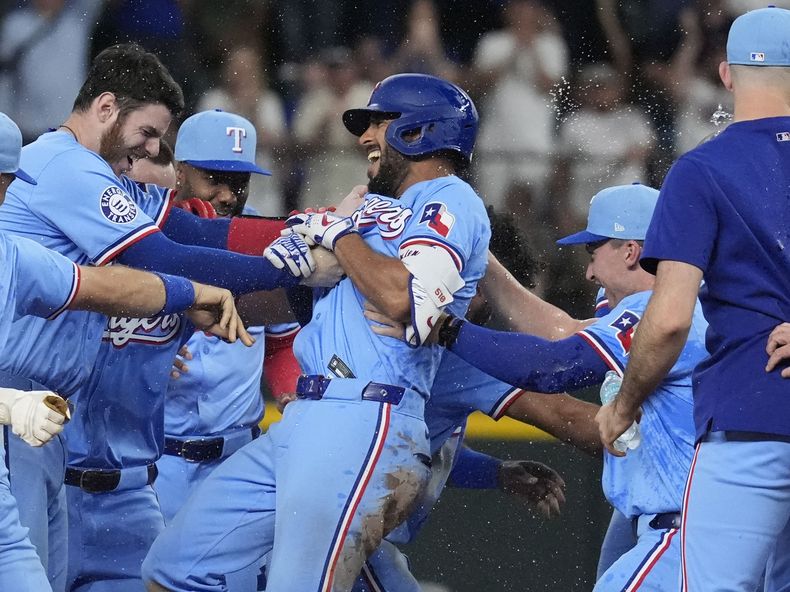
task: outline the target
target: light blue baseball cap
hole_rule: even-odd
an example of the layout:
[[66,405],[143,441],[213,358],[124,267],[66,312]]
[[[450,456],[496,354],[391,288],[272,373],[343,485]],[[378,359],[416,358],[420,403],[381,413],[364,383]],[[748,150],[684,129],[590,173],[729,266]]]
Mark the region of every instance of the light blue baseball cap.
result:
[[568,245],[594,243],[605,239],[644,240],[653,214],[659,193],[657,190],[639,183],[634,183],[629,185],[614,186],[599,191],[591,200],[588,216],[588,224],[585,230],[558,240],[557,244]]
[[748,12],[735,19],[729,31],[727,43],[727,62],[732,65],[765,66],[790,66],[790,10],[770,6]]
[[198,113],[188,118],[181,124],[177,136],[174,156],[176,161],[185,162],[197,168],[210,170],[230,172],[246,172],[267,175],[272,174],[256,165],[257,134],[253,125],[247,119],[235,114],[216,109]]
[[17,125],[4,113],[0,113],[0,173],[12,173],[19,179],[33,185],[38,184],[32,177],[19,168],[19,163],[21,154],[22,140],[22,135]]

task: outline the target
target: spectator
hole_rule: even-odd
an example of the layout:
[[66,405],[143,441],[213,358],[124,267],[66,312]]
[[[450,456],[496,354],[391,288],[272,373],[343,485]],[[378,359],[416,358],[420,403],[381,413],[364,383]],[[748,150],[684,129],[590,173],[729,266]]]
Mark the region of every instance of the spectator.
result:
[[[487,202],[499,206],[512,185],[526,189],[537,202],[542,204],[549,167],[548,155],[554,148],[555,113],[552,109],[550,91],[561,79],[568,67],[568,49],[549,11],[538,0],[510,0],[505,9],[506,29],[484,34],[478,46],[474,62],[481,90],[488,98],[483,102],[478,157],[481,193]],[[512,204],[504,209],[515,210]]]
[[[697,8],[686,8],[681,15],[681,25],[685,33],[685,37],[672,59],[672,73],[673,83],[670,87],[675,105],[676,118],[675,135],[675,148],[679,155],[695,147],[704,139],[720,130],[731,116],[733,109],[732,94],[719,83],[718,64],[725,60],[726,34],[732,20],[721,10],[701,10]],[[712,117],[714,113],[718,114],[717,118]]]
[[394,57],[392,66],[394,72],[416,72],[429,74],[450,80],[456,80],[458,75],[457,68],[447,57],[440,35],[440,18],[433,0],[413,0],[408,15],[405,35]]
[[64,121],[71,111],[72,103],[87,73],[89,34],[102,4],[102,0],[32,0],[26,7],[13,10],[3,19],[0,31],[0,108],[18,123],[26,144],[42,133]]
[[333,48],[322,53],[320,64],[309,66],[305,71],[310,77],[308,87],[294,117],[294,134],[306,156],[305,164],[306,178],[302,193],[302,202],[311,205],[325,205],[333,203],[341,196],[347,194],[350,188],[356,184],[365,183],[366,157],[359,148],[353,135],[349,134],[342,122],[342,113],[353,106],[367,104],[371,91],[371,84],[359,80],[350,52],[345,48]]
[[581,108],[561,125],[558,144],[559,156],[552,185],[556,199],[555,208],[561,232],[566,232],[584,223],[591,196],[604,187],[646,180],[646,160],[654,141],[654,132],[646,115],[638,108],[624,102],[625,87],[621,76],[608,64],[601,63],[585,66],[576,85]]
[[273,179],[261,179],[256,176],[251,180],[249,204],[264,216],[274,216],[287,214],[283,205],[280,186],[286,170],[279,159],[287,141],[285,110],[280,96],[268,87],[268,83],[259,52],[250,46],[241,46],[231,50],[223,64],[221,86],[209,90],[200,99],[197,107],[198,111],[217,109],[239,114],[249,120],[258,132],[257,160],[259,167],[273,171]]

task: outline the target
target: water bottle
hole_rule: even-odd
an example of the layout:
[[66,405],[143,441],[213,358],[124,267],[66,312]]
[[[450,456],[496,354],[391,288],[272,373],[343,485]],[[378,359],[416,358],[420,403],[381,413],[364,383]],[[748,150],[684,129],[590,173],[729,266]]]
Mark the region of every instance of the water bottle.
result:
[[[600,396],[601,402],[605,405],[613,401],[619,392],[622,383],[622,379],[615,371],[608,371],[602,384],[600,390]],[[615,440],[613,447],[620,452],[624,452],[628,449],[632,450],[637,448],[641,443],[641,437],[639,424],[635,421],[620,437]]]

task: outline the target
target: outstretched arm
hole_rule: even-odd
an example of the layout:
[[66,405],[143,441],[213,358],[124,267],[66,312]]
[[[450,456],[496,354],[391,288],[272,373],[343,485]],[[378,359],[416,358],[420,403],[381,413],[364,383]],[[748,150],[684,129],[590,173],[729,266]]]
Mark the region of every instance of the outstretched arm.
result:
[[528,333],[551,340],[564,339],[582,329],[593,321],[574,319],[563,310],[541,299],[519,283],[501,263],[489,252],[486,274],[479,284],[484,295],[493,308],[494,314],[509,330]]
[[599,456],[603,447],[594,418],[601,406],[577,399],[567,394],[546,394],[527,391],[518,397],[508,408],[506,412],[508,417],[533,425],[562,441],[568,443],[593,456]]

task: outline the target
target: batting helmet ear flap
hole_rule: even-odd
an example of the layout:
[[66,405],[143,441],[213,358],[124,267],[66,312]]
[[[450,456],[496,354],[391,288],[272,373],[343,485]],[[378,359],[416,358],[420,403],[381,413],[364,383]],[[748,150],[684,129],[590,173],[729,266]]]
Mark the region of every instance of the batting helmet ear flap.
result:
[[[347,110],[343,116],[344,124],[351,133],[360,136],[366,131],[374,115],[391,120],[386,133],[386,140],[391,147],[407,156],[422,156],[445,150],[457,153],[467,164],[471,161],[478,125],[477,110],[468,95],[456,85],[436,77],[422,74],[399,74],[390,77],[377,84],[372,93],[366,108]],[[410,132],[420,132],[412,138]]]

